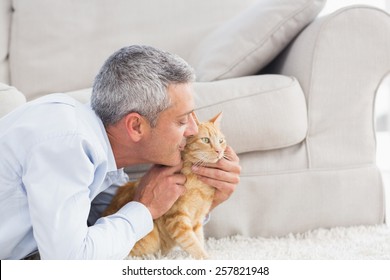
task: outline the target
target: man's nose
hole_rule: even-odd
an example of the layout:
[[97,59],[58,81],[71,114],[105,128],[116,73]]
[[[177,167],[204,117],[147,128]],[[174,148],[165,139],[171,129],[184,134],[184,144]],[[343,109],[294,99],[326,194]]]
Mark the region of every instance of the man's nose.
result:
[[198,132],[198,127],[192,115],[192,113],[189,117],[189,121],[187,127],[185,131],[184,136],[187,137],[194,135],[196,135]]

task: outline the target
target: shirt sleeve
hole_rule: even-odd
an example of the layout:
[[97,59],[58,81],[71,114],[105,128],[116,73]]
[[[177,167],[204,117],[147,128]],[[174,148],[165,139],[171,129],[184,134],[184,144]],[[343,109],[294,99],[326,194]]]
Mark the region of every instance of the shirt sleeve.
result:
[[35,239],[42,259],[124,259],[137,241],[152,230],[153,224],[151,214],[144,205],[136,202],[129,203],[113,215],[99,219],[93,226],[88,227],[87,220],[91,205],[90,193],[96,188],[96,184],[104,180],[107,161],[100,160],[89,143],[76,134],[49,139],[35,145],[27,156],[24,170],[23,181],[28,199],[31,220]]
[[122,170],[120,178],[116,177],[116,180],[106,185],[109,186],[109,187],[97,195],[93,200],[91,204],[91,208],[88,219],[88,225],[94,225],[98,219],[102,216],[102,214],[107,207],[108,207],[117,191],[119,187],[124,185],[125,184],[129,181],[129,178],[126,173]]

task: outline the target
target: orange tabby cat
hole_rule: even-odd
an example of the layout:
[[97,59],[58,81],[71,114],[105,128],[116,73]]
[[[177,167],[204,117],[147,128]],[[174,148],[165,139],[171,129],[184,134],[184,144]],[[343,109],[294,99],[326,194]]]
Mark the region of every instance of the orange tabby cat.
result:
[[[184,163],[181,171],[187,178],[185,185],[186,191],[174,204],[170,210],[162,216],[154,221],[154,228],[150,233],[136,243],[129,255],[136,256],[141,256],[155,253],[159,251],[163,254],[168,253],[174,246],[178,245],[195,258],[200,259],[207,258],[207,254],[204,248],[203,225],[204,220],[210,209],[214,195],[214,188],[209,186],[198,179],[196,175],[192,173],[191,168],[194,165],[200,166],[206,163],[215,163],[223,157],[226,146],[226,142],[223,135],[219,129],[219,125],[221,117],[220,113],[207,122],[199,123],[195,116],[195,120],[199,128],[198,134],[188,138],[186,146],[182,154],[182,158]],[[114,213],[128,202],[132,200],[138,183],[138,182],[130,182],[119,188],[111,203],[103,215],[108,215]]]

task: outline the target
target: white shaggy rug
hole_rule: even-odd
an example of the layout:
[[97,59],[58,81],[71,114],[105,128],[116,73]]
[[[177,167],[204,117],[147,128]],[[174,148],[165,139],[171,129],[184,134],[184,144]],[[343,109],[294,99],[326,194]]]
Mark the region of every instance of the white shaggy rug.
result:
[[[240,236],[236,236],[219,239],[209,238],[206,242],[206,248],[212,260],[314,260],[390,260],[390,228],[386,225],[379,225],[377,226],[360,226],[343,228],[321,229],[315,230],[301,234],[291,234],[287,236],[278,238],[251,238]],[[173,259],[178,260],[191,259],[186,253],[179,249],[175,249],[166,256],[156,255],[147,257],[146,259]]]

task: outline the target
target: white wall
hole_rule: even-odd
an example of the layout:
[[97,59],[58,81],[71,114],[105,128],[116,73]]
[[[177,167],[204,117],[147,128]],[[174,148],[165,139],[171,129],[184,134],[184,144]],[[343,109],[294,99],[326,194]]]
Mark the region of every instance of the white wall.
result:
[[366,5],[373,6],[386,10],[390,12],[390,0],[327,0],[327,2],[324,8],[320,14],[321,15],[327,14],[332,12],[340,8],[351,5]]

